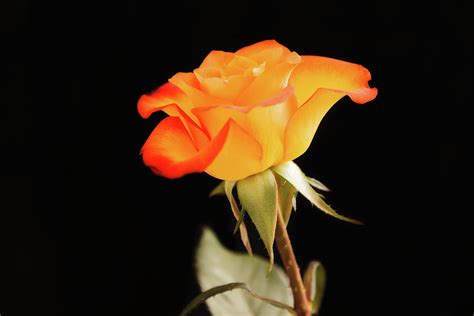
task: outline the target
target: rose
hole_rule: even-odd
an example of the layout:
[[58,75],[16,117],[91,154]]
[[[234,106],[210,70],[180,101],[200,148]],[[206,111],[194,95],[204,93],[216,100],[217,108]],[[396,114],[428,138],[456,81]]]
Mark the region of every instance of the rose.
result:
[[239,180],[298,157],[308,149],[318,126],[325,114],[338,100],[347,95],[356,103],[364,103],[376,98],[377,90],[368,86],[371,75],[367,69],[359,65],[324,57],[310,56],[300,56],[275,41],[267,40],[241,49],[234,53],[213,50],[193,73],[177,73],[165,84],[149,95],[143,95],[138,102],[138,111],[143,118],[147,118],[154,112],[162,110],[170,116],[160,122],[151,134],[141,150],[145,164],[158,174],[170,178],[177,178],[189,173],[204,171],[217,178],[225,180]]

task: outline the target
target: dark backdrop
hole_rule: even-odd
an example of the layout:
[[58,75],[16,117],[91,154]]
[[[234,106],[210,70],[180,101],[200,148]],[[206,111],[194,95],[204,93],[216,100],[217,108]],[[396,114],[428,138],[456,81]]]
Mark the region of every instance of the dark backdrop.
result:
[[[464,109],[472,103],[472,34],[468,32],[471,8],[462,2],[368,1],[178,1],[117,1],[110,3],[15,1],[1,5],[2,51],[7,53],[2,72],[2,148],[2,217],[8,214],[8,220],[2,220],[2,262],[8,264],[2,270],[0,315],[175,315],[198,292],[193,269],[193,252],[203,225],[210,225],[229,248],[243,249],[232,232],[233,220],[225,199],[207,199],[207,193],[218,182],[202,173],[171,181],[153,175],[142,163],[138,150],[162,116],[143,121],[136,112],[137,98],[164,82],[177,71],[192,71],[212,48],[230,51],[272,37],[298,53],[327,56],[362,64],[373,73],[371,85],[380,88],[376,101],[358,106],[345,97],[325,117],[308,152],[296,160],[305,172],[321,180],[334,190],[328,196],[333,206],[350,216],[363,220],[367,224],[359,228],[324,215],[301,199],[289,227],[301,265],[317,258],[327,266],[329,284],[321,315],[463,315],[473,314],[473,233],[467,201],[467,186],[462,183],[466,171],[460,165],[467,143],[468,117]],[[204,307],[194,314],[207,315]]]

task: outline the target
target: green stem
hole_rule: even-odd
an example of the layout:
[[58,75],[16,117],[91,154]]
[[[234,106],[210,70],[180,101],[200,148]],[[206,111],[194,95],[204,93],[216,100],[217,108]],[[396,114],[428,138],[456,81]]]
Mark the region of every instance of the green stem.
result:
[[311,316],[311,306],[307,296],[303,281],[300,272],[287,230],[285,222],[280,211],[279,210],[277,217],[276,233],[275,238],[276,244],[286,272],[289,278],[290,284],[294,299],[294,308],[298,316]]

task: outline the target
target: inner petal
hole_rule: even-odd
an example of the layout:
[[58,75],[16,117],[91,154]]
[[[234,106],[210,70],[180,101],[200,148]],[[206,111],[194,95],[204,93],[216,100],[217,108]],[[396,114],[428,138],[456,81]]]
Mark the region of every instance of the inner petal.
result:
[[249,77],[241,76],[234,76],[227,79],[217,78],[206,78],[201,81],[201,90],[210,95],[223,99],[229,100],[229,103],[233,104],[235,100],[242,90],[246,88],[252,81],[253,78]]
[[237,51],[236,55],[246,56],[246,57],[250,58],[260,64],[265,61],[269,65],[273,65],[281,62],[290,51],[285,47],[277,42],[273,40],[267,40],[243,48]]
[[243,56],[235,55],[233,59],[226,65],[222,68],[222,75],[223,77],[227,77],[244,74],[245,71],[250,68],[257,67],[259,64],[250,58]]

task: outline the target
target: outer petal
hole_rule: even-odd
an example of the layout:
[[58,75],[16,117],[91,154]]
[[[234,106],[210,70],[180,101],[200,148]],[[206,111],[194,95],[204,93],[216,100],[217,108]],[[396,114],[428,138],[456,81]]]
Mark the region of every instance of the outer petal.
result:
[[211,141],[206,144],[200,151],[190,136],[186,128],[178,117],[167,117],[155,128],[143,146],[141,151],[145,165],[149,166],[154,172],[168,178],[177,178],[189,173],[204,171],[211,163],[215,158],[225,143],[229,132],[230,124],[226,124],[219,134]]
[[266,62],[267,65],[272,65],[281,62],[284,57],[291,52],[286,47],[273,40],[265,40],[243,48],[238,50],[235,54],[237,55],[244,56],[251,58],[260,64],[261,63]]
[[304,104],[319,88],[323,88],[341,91],[350,96],[353,101],[357,103],[365,103],[375,98],[377,94],[377,89],[368,87],[368,82],[371,78],[370,72],[367,69],[360,65],[324,57],[312,56],[302,56],[302,62],[293,72],[290,79],[290,83],[295,89],[296,96],[300,105]]
[[[208,132],[211,137],[218,132],[229,118],[237,122],[241,128],[255,140],[261,147],[262,152],[260,161],[261,171],[281,162],[284,156],[284,147],[285,131],[289,120],[293,115],[297,108],[297,102],[293,94],[283,100],[276,104],[262,106],[257,106],[246,112],[235,108],[227,107],[216,107],[195,109],[194,112],[198,118],[204,130]],[[233,156],[234,158],[239,157],[239,152],[244,149],[236,146]],[[245,164],[243,162],[238,164]]]
[[319,89],[304,105],[298,108],[298,109],[289,121],[285,133],[285,152],[283,161],[293,160],[302,154],[308,149],[319,125],[325,115],[336,102],[346,95],[345,93],[324,89]]
[[261,162],[262,154],[262,149],[259,143],[239,126],[235,121],[231,120],[229,122],[230,126],[227,140],[217,156],[205,171],[213,177],[224,180],[239,180],[262,171],[262,166]]
[[169,115],[176,115],[175,108],[167,108],[168,105],[174,104],[196,122],[198,121],[191,111],[193,107],[191,101],[183,92],[183,91],[176,86],[170,83],[165,83],[150,94],[143,95],[139,100],[137,105],[139,114],[144,118],[148,118],[153,113],[157,111],[164,110]]

